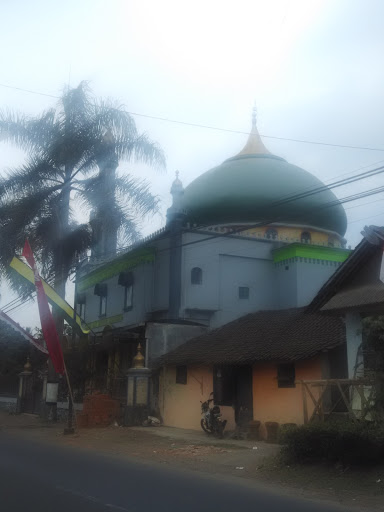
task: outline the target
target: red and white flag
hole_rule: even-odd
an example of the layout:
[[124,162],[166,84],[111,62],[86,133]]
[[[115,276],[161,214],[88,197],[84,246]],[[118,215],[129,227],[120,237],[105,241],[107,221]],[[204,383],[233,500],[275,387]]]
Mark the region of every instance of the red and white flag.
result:
[[11,318],[7,314],[0,310],[0,320],[8,324],[12,328],[20,334],[25,339],[35,346],[37,349],[46,354],[48,354],[47,350],[39,340],[35,338]]
[[52,361],[56,373],[61,374],[65,374],[65,368],[63,355],[59,339],[52,315],[52,314],[49,308],[48,301],[43,286],[42,281],[38,273],[32,250],[29,244],[28,240],[26,240],[22,254],[25,258],[33,270],[37,296],[40,317],[43,334],[47,347],[49,355]]

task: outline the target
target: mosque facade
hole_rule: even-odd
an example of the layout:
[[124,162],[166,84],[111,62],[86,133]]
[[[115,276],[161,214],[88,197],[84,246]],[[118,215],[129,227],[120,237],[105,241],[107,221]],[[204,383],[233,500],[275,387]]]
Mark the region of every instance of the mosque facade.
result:
[[[277,314],[306,307],[349,255],[344,237],[347,223],[343,207],[331,190],[310,173],[269,152],[261,140],[254,115],[250,135],[243,149],[216,167],[202,174],[184,188],[178,174],[171,187],[172,204],[167,213],[167,223],[163,228],[122,253],[110,257],[92,256],[77,273],[76,310],[92,330],[95,348],[95,366],[106,375],[106,386],[122,380],[131,365],[139,340],[145,353],[145,366],[156,372],[157,360],[188,341],[256,313],[271,312]],[[154,395],[160,391],[156,383]]]

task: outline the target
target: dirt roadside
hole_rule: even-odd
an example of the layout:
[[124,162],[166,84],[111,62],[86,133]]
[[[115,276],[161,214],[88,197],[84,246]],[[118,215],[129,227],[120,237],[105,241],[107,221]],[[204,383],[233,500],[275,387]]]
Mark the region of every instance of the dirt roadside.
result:
[[32,440],[50,442],[71,448],[90,450],[113,456],[133,459],[212,475],[218,478],[229,478],[236,479],[247,485],[262,485],[280,493],[341,504],[349,510],[371,511],[384,511],[384,466],[362,470],[305,466],[284,466],[278,460],[278,447],[262,442],[212,439],[203,433],[165,427],[127,428],[114,426],[96,429],[81,429],[78,434],[71,436],[63,436],[63,424],[50,425],[42,423],[37,417],[28,415],[12,416],[0,411],[0,431],[6,431],[16,435],[26,436]]

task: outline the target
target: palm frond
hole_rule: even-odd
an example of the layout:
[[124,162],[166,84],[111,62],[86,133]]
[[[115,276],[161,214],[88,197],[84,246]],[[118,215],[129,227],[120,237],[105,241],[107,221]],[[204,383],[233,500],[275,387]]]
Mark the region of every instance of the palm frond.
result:
[[36,153],[43,154],[47,144],[54,139],[56,135],[54,127],[55,110],[51,109],[43,113],[40,117],[34,118],[29,117],[22,114],[16,113],[9,111],[0,111],[0,140],[7,141],[12,143],[29,153]]
[[166,164],[166,159],[164,153],[157,144],[149,140],[146,134],[143,134],[132,140],[124,136],[116,138],[115,147],[116,154],[119,160],[123,160],[143,163],[160,168],[165,168]]
[[39,191],[42,187],[55,184],[60,185],[63,181],[63,175],[61,169],[57,169],[51,162],[37,158],[31,157],[28,162],[17,169],[12,170],[8,169],[6,178],[0,181],[0,197],[10,198],[15,197],[21,197]]

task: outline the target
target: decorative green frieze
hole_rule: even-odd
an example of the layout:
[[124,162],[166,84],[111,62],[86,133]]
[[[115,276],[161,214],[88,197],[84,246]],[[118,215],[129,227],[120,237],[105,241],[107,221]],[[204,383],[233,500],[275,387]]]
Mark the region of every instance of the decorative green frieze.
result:
[[277,263],[291,258],[300,257],[327,261],[344,262],[348,257],[352,251],[344,249],[304,244],[290,244],[290,245],[277,249],[273,253],[274,262]]
[[102,318],[96,321],[87,324],[88,327],[92,329],[107,326],[105,325],[110,325],[123,321],[124,317],[123,314],[119,314],[112,317],[104,318]]
[[100,267],[79,279],[77,286],[78,293],[82,291],[123,272],[133,268],[140,264],[145,263],[153,262],[155,257],[155,248],[151,247],[147,247],[141,249],[135,250],[119,257],[105,265]]

